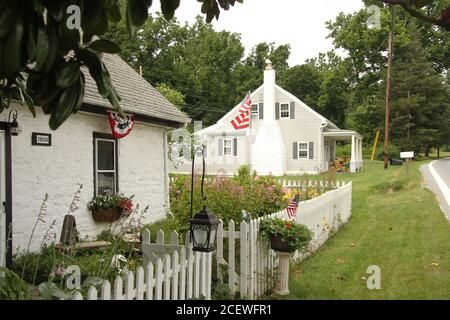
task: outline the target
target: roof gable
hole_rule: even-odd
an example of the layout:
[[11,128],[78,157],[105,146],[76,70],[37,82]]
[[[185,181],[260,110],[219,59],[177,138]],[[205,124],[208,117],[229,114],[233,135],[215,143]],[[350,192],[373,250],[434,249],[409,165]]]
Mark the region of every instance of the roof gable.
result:
[[[122,59],[118,55],[108,54],[104,53],[102,59],[109,71],[112,82],[119,94],[121,98],[120,104],[125,112],[142,115],[175,122],[184,123],[190,122],[190,118],[171,103]],[[95,82],[87,70],[88,69],[82,68],[86,78],[85,96],[83,102],[103,107],[106,109],[113,109],[108,100],[104,99],[99,93]]]

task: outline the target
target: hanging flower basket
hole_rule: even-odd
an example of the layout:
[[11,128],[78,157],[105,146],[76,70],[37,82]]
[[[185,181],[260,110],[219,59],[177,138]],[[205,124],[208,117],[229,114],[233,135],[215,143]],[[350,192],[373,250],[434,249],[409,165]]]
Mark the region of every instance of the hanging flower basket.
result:
[[270,241],[271,249],[272,249],[279,252],[290,252],[289,247],[289,243],[286,239],[279,237],[281,236],[275,236],[275,235],[270,237]]
[[92,216],[95,222],[113,222],[119,220],[123,216],[128,216],[133,210],[132,197],[125,197],[122,195],[109,195],[105,196],[98,196],[88,203],[88,209],[92,212]]
[[301,253],[305,251],[312,238],[312,233],[305,225],[297,224],[292,220],[288,220],[277,218],[269,218],[261,220],[259,231],[260,236],[268,240],[272,249],[279,252],[293,253],[298,250]]
[[113,222],[119,220],[124,210],[120,207],[114,207],[114,208],[95,210],[92,211],[92,216],[95,222]]

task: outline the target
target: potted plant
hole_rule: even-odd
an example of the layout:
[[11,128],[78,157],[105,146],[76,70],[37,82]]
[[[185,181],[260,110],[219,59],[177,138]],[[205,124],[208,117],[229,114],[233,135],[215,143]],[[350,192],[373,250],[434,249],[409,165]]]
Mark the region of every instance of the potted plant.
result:
[[131,213],[133,208],[132,197],[126,197],[120,194],[115,195],[100,195],[93,198],[88,204],[88,208],[92,213],[94,221],[101,222],[112,222],[117,220],[123,215],[127,216]]
[[283,252],[294,253],[295,251],[304,252],[312,238],[312,232],[304,225],[298,224],[291,220],[286,220],[278,218],[263,219],[261,222],[259,231],[261,236],[269,241],[272,249],[279,252]]

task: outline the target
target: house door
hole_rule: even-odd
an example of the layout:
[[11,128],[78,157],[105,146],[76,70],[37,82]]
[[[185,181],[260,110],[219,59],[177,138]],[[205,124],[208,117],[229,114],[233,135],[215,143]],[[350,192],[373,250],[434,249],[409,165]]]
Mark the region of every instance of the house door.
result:
[[6,247],[7,235],[6,220],[6,216],[4,202],[6,200],[5,195],[6,180],[5,179],[5,132],[0,130],[0,267],[3,267],[5,265],[6,257]]

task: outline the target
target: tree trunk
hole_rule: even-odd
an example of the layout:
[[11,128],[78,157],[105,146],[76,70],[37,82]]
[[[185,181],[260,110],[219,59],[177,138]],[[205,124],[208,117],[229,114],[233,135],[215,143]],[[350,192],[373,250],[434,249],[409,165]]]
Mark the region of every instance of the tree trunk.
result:
[[440,148],[438,145],[437,150],[437,158],[440,159]]

